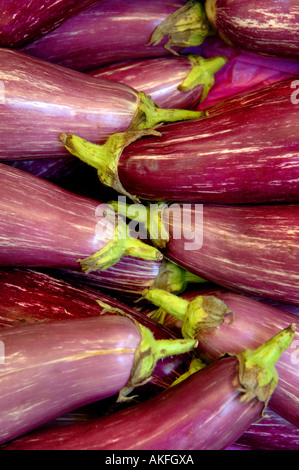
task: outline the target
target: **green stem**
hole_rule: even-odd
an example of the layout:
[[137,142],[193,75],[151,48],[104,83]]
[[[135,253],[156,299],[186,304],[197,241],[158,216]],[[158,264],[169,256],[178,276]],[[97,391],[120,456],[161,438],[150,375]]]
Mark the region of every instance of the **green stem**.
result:
[[174,381],[171,385],[172,386],[173,386],[185,380],[192,375],[200,370],[202,370],[207,364],[202,361],[199,357],[195,357],[191,362],[189,369],[187,372],[183,374]]
[[84,259],[80,259],[77,261],[81,264],[81,269],[86,273],[105,270],[114,265],[124,256],[132,257],[147,260],[162,260],[163,256],[156,247],[147,244],[138,239],[130,237],[126,223],[118,223],[115,230],[115,235],[113,239],[106,244],[104,248],[92,255]]
[[267,404],[277,384],[279,378],[275,366],[284,351],[288,348],[292,341],[295,333],[295,324],[291,324],[289,327],[283,330],[255,350],[246,350],[236,356],[239,361],[239,380],[244,392],[241,400],[246,402],[256,397],[261,401]]
[[195,87],[201,85],[203,86],[203,90],[201,98],[201,102],[204,101],[215,82],[215,74],[227,63],[227,59],[223,56],[219,56],[211,58],[206,59],[197,55],[193,54],[188,54],[187,56],[193,65],[191,72],[188,75],[183,82],[179,85],[178,89],[183,92],[190,91]]
[[116,133],[110,136],[104,144],[100,145],[89,142],[75,135],[63,133],[60,138],[66,149],[74,156],[97,170],[99,179],[102,183],[131,198],[134,202],[138,202],[138,198],[134,195],[129,194],[121,184],[118,174],[118,168],[119,160],[124,149],[132,143],[145,136],[162,136],[155,128],[160,124],[194,119],[205,116],[207,112],[179,109],[165,109],[159,108],[144,92],[139,92],[137,99],[137,106],[135,114],[132,119],[129,128],[124,132]]
[[194,299],[189,301],[171,293],[158,289],[151,289],[143,293],[144,297],[158,307],[161,308],[174,317],[182,321],[182,334],[184,338],[194,338],[200,331],[216,327],[222,324],[226,314],[230,313],[230,310],[223,301],[214,296],[198,296]]
[[177,295],[185,291],[189,284],[199,284],[207,282],[206,280],[188,271],[174,263],[166,259],[164,259],[160,267],[159,272],[151,288],[159,289],[170,292]]
[[162,22],[155,30],[148,45],[157,46],[166,36],[168,40],[164,47],[172,53],[176,54],[175,48],[183,49],[189,47],[193,47],[201,45],[206,37],[210,36],[215,34],[207,18],[204,5],[196,0],[187,1],[185,5],[178,9]]
[[119,392],[118,402],[130,400],[134,397],[128,397],[128,395],[133,389],[146,383],[150,380],[158,360],[171,356],[180,354],[184,354],[193,350],[197,345],[197,340],[187,339],[156,340],[150,330],[137,322],[134,323],[139,327],[142,339],[135,353],[134,363],[130,379],[124,388]]

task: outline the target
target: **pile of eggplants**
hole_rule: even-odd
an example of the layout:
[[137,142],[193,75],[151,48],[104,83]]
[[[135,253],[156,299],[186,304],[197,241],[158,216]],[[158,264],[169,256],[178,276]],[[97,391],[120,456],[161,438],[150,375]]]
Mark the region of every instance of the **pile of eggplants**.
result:
[[292,450],[299,449],[299,374],[298,365],[299,291],[299,183],[298,165],[299,47],[298,9],[295,1],[242,2],[233,0],[126,0],[44,1],[21,2],[18,7],[10,0],[1,4],[0,70],[0,450],[190,451],[207,450]]

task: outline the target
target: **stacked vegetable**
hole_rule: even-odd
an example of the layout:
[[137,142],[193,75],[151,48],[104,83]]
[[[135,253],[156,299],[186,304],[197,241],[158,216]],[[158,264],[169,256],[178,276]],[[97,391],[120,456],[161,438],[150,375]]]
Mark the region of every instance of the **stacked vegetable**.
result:
[[0,450],[168,450],[299,449],[299,321],[299,181],[298,166],[299,12],[296,2],[268,0],[257,2],[184,0],[180,1],[108,0],[77,2],[33,0],[16,9],[14,2],[3,1],[3,19],[0,34],[0,279]]

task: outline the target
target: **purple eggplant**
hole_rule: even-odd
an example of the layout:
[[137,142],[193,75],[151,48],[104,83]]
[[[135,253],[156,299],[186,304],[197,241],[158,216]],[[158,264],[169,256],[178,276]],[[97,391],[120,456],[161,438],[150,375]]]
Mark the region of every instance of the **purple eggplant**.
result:
[[122,60],[137,58],[156,57],[170,54],[171,50],[180,50],[186,47],[200,45],[206,36],[214,33],[207,19],[202,3],[183,0],[156,0],[152,3],[145,0],[128,0],[124,3],[117,0],[107,0],[102,4],[96,5],[83,11],[67,21],[54,31],[20,50],[28,54],[72,69],[82,71],[91,70],[102,65]]
[[111,134],[122,131],[151,127],[160,122],[166,122],[169,117],[170,121],[200,116],[200,112],[184,110],[164,110],[158,107],[141,91],[136,91],[126,85],[107,80],[102,80],[43,61],[14,50],[1,48],[0,53],[0,79],[1,83],[0,118],[0,161],[31,160],[36,158],[69,157],[60,139],[61,133],[74,132],[95,142],[104,142]]
[[298,450],[299,446],[299,428],[285,420],[271,410],[267,409],[264,416],[260,421],[253,423],[235,443],[235,450]]
[[278,384],[269,402],[270,408],[285,419],[299,427],[299,364],[298,359],[299,329],[299,317],[278,308],[270,306],[248,297],[231,292],[222,292],[212,287],[207,294],[200,291],[192,291],[179,297],[159,289],[153,289],[145,293],[145,298],[168,313],[163,323],[169,328],[182,330],[182,336],[198,339],[198,350],[200,355],[207,363],[212,362],[226,354],[236,354],[245,349],[253,349],[264,343],[282,329],[293,323],[296,327],[296,331],[292,345],[282,356],[276,366],[279,376]]
[[83,9],[102,2],[104,0],[83,0],[78,3],[71,0],[43,0],[24,1],[16,3],[12,0],[1,0],[1,12],[2,16],[1,20],[0,43],[0,47],[19,47],[44,35],[56,28],[71,16],[76,14]]
[[[222,450],[233,444],[252,424],[260,418],[266,403],[276,387],[277,375],[274,364],[278,361],[281,354],[289,345],[294,333],[292,325],[254,351],[245,351],[236,357],[228,357],[221,359],[193,374],[186,379],[146,401],[97,419],[45,430],[41,429],[16,440],[5,446],[4,450],[153,450]],[[262,386],[259,386],[265,375],[269,375]],[[247,373],[250,369],[255,372]]]
[[0,443],[4,443],[33,429],[72,409],[118,394],[121,401],[127,398],[127,393],[150,378],[158,360],[171,355],[186,353],[194,347],[196,341],[178,339],[164,340],[156,340],[151,331],[131,318],[120,315],[104,315],[97,318],[86,318],[60,321],[2,329],[0,333],[1,343],[4,347],[4,353],[0,367],[1,371],[0,417],[1,429]]
[[286,57],[299,57],[299,13],[297,0],[267,0],[244,2],[237,0],[205,0],[205,6],[206,14],[211,24],[217,32],[227,43],[246,50],[251,50],[262,54]]
[[101,182],[135,198],[158,201],[182,201],[226,204],[284,202],[299,202],[298,134],[299,116],[296,105],[292,101],[291,78],[250,94],[208,108],[209,116],[183,123],[174,123],[159,128],[160,136],[145,136],[114,153],[115,143],[119,138],[118,134],[111,137],[104,145],[98,146],[84,142],[76,136],[68,136],[65,141],[70,153],[96,168]]
[[128,60],[119,62],[104,66],[89,72],[93,77],[111,80],[123,83],[135,89],[144,91],[159,106],[163,108],[181,108],[190,109],[195,107],[207,97],[215,81],[215,75],[226,64],[226,58],[222,56],[212,57],[209,60],[195,54],[182,55],[176,56],[170,56],[157,58]]
[[23,171],[1,164],[0,169],[1,188],[0,193],[1,232],[0,241],[0,266],[18,266],[29,267],[75,269],[87,272],[106,269],[115,264],[124,256],[134,257],[152,260],[162,260],[162,255],[158,250],[142,241],[132,237],[125,223],[118,218],[106,204],[71,193],[54,184]]
[[[167,225],[172,215],[169,227],[170,239],[167,244],[164,255],[182,267],[204,278],[221,286],[243,293],[268,298],[286,303],[299,304],[299,297],[297,280],[299,271],[298,263],[299,235],[299,204],[245,205],[202,205],[176,204],[169,207],[165,212],[163,217]],[[187,220],[186,224],[182,226],[182,220]]]
[[199,108],[204,109],[219,102],[226,100],[240,93],[246,93],[258,90],[272,84],[293,77],[295,80],[299,73],[299,61],[291,58],[279,57],[263,56],[257,53],[236,48],[227,44],[216,35],[215,37],[207,38],[201,46],[192,51],[192,52],[200,55],[207,59],[217,56],[225,56],[227,59],[227,63],[215,76],[215,82],[212,88],[204,102],[200,103]]

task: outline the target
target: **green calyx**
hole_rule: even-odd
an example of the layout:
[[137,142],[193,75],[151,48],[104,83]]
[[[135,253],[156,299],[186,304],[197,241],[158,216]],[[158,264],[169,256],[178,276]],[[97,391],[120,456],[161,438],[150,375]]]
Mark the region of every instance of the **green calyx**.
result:
[[226,314],[230,313],[230,310],[223,301],[214,296],[198,296],[194,299],[190,301],[177,296],[169,292],[166,292],[160,289],[151,289],[144,292],[143,296],[152,303],[158,307],[182,322],[182,336],[185,338],[194,338],[200,331],[216,327],[222,324]]
[[194,274],[172,262],[164,258],[160,268],[159,273],[152,287],[154,289],[159,289],[170,292],[177,295],[185,291],[189,284],[201,284],[207,282],[206,280]]
[[207,59],[197,55],[191,54],[187,55],[192,64],[192,69],[188,75],[183,82],[179,85],[178,89],[182,92],[186,92],[191,90],[197,86],[203,85],[202,95],[200,102],[204,101],[215,82],[215,74],[227,63],[227,59],[223,56],[219,56]]
[[163,216],[162,218],[163,210],[168,207],[165,203],[161,202],[155,204],[151,204],[147,206],[139,203],[129,204],[121,200],[116,201],[112,201],[108,204],[117,213],[142,225],[147,232],[150,239],[154,246],[160,249],[164,249],[169,240],[169,232],[163,222]]
[[205,10],[204,5],[200,2],[196,0],[190,0],[184,5],[173,13],[160,24],[155,30],[148,45],[156,46],[161,43],[166,36],[168,40],[164,47],[169,51],[175,54],[177,53],[175,48],[183,49],[189,47],[195,47],[201,45],[206,37],[213,35],[216,35],[208,20]]
[[135,353],[134,363],[130,379],[124,388],[120,392],[118,398],[118,402],[122,402],[130,400],[135,397],[128,396],[134,389],[147,383],[150,379],[158,360],[163,359],[170,356],[187,353],[193,350],[197,345],[197,341],[192,339],[182,339],[156,340],[150,330],[137,322],[135,322],[140,330],[141,336],[141,341]]
[[288,348],[292,341],[295,333],[295,324],[292,324],[288,327],[280,332],[258,348],[254,350],[246,350],[236,356],[239,361],[239,381],[242,387],[242,393],[241,401],[247,402],[257,397],[261,402],[264,402],[266,406],[272,394],[276,387],[278,380],[278,375],[275,366],[284,351]]
[[206,363],[202,361],[202,359],[196,356],[191,360],[190,366],[187,372],[183,374],[174,381],[171,385],[172,386],[174,386],[181,382],[185,380],[192,375],[200,370],[202,370],[207,365]]
[[114,238],[107,243],[104,248],[92,255],[84,259],[77,260],[80,264],[83,272],[88,273],[94,271],[103,271],[116,264],[123,256],[127,256],[147,260],[162,260],[163,256],[156,247],[147,244],[138,239],[130,237],[128,226],[122,221],[118,221],[116,225]]
[[125,131],[111,135],[104,144],[100,145],[89,142],[78,136],[64,133],[60,135],[60,139],[70,154],[96,169],[101,183],[116,190],[116,191],[129,197],[135,202],[139,202],[137,197],[128,193],[122,185],[119,179],[118,172],[118,163],[124,149],[131,144],[142,137],[150,135],[158,137],[162,135],[154,128],[160,125],[166,123],[195,119],[205,116],[206,112],[180,109],[163,109],[159,107],[143,92],[139,92],[137,98],[137,106],[135,114],[132,119],[129,128]]

